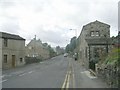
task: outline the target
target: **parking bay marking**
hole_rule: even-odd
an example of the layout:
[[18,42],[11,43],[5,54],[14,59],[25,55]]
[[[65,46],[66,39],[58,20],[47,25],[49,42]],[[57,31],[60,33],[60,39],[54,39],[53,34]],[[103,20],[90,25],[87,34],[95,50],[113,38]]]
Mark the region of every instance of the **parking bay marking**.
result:
[[33,73],[35,71],[29,71],[29,72],[18,75],[20,76],[24,76],[24,75]]
[[0,81],[0,83],[2,83],[8,80],[9,79],[5,79],[5,80]]

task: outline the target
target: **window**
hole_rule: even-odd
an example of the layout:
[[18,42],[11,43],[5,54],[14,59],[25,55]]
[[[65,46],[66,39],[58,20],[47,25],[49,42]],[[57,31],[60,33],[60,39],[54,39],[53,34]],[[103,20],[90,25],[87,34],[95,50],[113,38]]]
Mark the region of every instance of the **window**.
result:
[[7,63],[7,55],[4,55],[4,63]]
[[91,36],[99,36],[99,31],[91,31]]
[[91,36],[94,36],[94,31],[91,31]]
[[21,64],[23,60],[21,57],[20,60]]
[[8,40],[6,39],[4,39],[4,45],[6,48],[8,44]]
[[95,36],[99,36],[99,31],[96,31]]

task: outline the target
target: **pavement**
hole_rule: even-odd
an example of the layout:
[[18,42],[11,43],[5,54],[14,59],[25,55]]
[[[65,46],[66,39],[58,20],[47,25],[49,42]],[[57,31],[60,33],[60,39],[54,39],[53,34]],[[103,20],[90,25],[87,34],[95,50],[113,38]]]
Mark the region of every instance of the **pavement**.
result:
[[97,76],[97,74],[91,69],[89,69],[90,74],[95,75],[93,76]]
[[40,63],[37,63],[25,66],[18,68],[8,70],[4,70],[2,73],[2,75],[0,78],[2,78],[2,81],[0,81],[1,85],[2,83],[2,88],[60,88],[63,90],[66,88],[108,88],[108,87],[105,82],[104,82],[101,80],[96,76],[91,74],[90,70],[86,70],[84,67],[80,66],[79,62],[74,60],[73,59],[68,57],[63,57],[65,56],[61,55],[48,60],[44,61]]

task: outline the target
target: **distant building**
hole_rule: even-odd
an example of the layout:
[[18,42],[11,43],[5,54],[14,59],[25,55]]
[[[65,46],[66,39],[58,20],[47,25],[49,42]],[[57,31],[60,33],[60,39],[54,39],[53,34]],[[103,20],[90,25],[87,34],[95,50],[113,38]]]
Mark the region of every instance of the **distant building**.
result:
[[83,65],[87,67],[85,68],[89,68],[95,70],[95,65],[100,59],[100,54],[104,54],[109,52],[110,38],[110,25],[100,22],[96,20],[96,21],[90,23],[84,26],[83,26],[80,36],[78,37],[79,43],[78,52],[80,61],[82,64]]
[[55,49],[55,50],[57,54],[58,55],[63,54],[65,52],[64,48],[63,48],[59,46],[58,45]]
[[40,59],[48,59],[50,57],[48,48],[44,46],[43,45],[41,41],[40,40],[36,40],[36,38],[34,38],[34,39],[30,41],[26,47],[26,56],[29,57],[36,57]]
[[21,37],[18,35],[11,34],[3,32],[0,32],[0,56],[1,60],[0,58],[2,64],[1,68],[4,69],[15,68],[13,67],[24,65],[25,61],[24,63],[25,51],[25,39]]

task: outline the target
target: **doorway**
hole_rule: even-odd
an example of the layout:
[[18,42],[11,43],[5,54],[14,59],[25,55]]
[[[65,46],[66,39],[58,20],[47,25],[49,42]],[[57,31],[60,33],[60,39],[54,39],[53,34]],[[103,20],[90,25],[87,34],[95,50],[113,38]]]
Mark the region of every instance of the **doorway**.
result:
[[12,66],[14,69],[15,65],[15,55],[12,55]]

